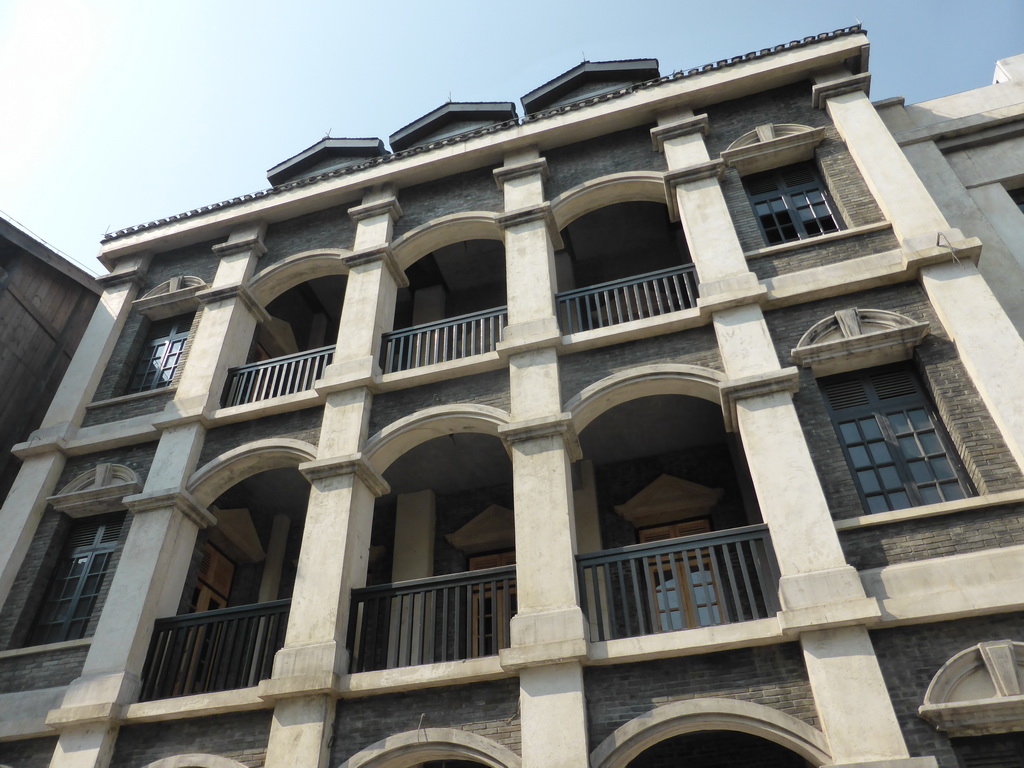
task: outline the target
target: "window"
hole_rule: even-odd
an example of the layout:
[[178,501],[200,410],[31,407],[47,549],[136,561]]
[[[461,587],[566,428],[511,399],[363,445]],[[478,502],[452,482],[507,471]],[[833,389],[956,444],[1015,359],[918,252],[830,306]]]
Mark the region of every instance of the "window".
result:
[[966,768],[1024,768],[1024,733],[1005,733],[996,735],[956,739],[951,742],[961,767]]
[[[515,586],[499,579],[491,582],[473,586],[471,595],[472,607],[472,657],[479,657],[497,654],[500,649],[509,647],[510,639],[507,634],[510,619],[516,612],[516,591]],[[469,571],[475,571],[512,565],[516,563],[515,550],[485,555],[477,555],[469,558],[468,567]]]
[[746,176],[743,181],[760,228],[767,244],[772,245],[808,238],[839,230],[844,226],[814,163],[806,162]]
[[153,323],[143,347],[128,387],[128,394],[153,390],[170,385],[181,357],[189,332],[192,320],[192,315],[183,315]]
[[200,612],[227,607],[236,565],[212,544],[207,544],[202,559],[196,584],[190,606],[191,612]]
[[[671,554],[651,557],[648,562],[650,588],[657,614],[652,623],[658,632],[662,632],[721,624],[722,620],[710,551],[706,549],[692,550],[686,558]],[[649,543],[710,532],[711,527],[709,518],[700,518],[638,530],[639,543]]]
[[95,519],[79,522],[71,529],[65,549],[61,554],[54,577],[36,623],[31,640],[31,644],[44,644],[79,639],[85,636],[87,626],[92,616],[96,601],[110,568],[112,555],[121,532],[124,519],[122,515],[115,518]]
[[909,367],[902,365],[875,369],[819,380],[837,434],[858,490],[869,512],[878,512],[959,499],[974,494],[974,490],[948,437],[918,379]]

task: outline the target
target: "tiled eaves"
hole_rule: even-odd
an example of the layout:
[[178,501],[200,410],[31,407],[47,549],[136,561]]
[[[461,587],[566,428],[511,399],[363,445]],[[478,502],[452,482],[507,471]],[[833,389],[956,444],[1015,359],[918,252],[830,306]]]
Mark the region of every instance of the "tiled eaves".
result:
[[808,37],[685,70],[583,99],[579,101],[476,129],[427,144],[414,147],[266,189],[197,208],[171,216],[114,231],[105,235],[100,242],[105,243],[136,233],[271,196],[302,187],[311,186],[323,180],[356,173],[363,170],[466,141],[478,137],[514,128],[527,123],[534,123],[625,96],[633,93],[709,72],[722,69],[821,42],[864,32],[860,24]]

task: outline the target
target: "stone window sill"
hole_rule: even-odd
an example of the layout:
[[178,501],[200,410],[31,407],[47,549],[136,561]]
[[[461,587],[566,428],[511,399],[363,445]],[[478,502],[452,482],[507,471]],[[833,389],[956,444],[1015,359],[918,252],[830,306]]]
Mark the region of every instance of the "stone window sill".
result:
[[744,252],[744,257],[748,260],[782,253],[832,242],[862,235],[892,229],[891,223],[886,221],[846,229],[814,237],[784,243]]
[[868,527],[902,522],[910,520],[942,516],[967,511],[1011,504],[1024,503],[1024,490],[1014,490],[958,500],[867,515],[835,521],[834,525],[837,531],[855,530]]
[[106,406],[129,403],[169,393],[173,393],[177,390],[175,385],[169,386],[142,392],[129,394],[92,402],[86,405],[87,410],[102,408]]
[[82,647],[86,647],[90,646],[92,642],[92,638],[85,638],[81,639],[26,647],[2,651],[0,651],[0,660],[55,652]]

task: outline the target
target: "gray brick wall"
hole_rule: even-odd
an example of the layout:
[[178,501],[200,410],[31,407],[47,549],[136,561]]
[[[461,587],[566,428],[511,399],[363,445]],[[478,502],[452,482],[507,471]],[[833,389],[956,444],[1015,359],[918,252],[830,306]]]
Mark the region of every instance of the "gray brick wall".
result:
[[169,389],[160,389],[143,398],[128,402],[111,404],[96,408],[90,408],[86,413],[83,423],[84,427],[106,424],[139,416],[160,413],[174,397],[174,391]]
[[[826,128],[825,137],[816,152],[816,162],[847,226],[851,227],[882,221],[884,217],[867,188],[853,160],[825,112],[811,107],[810,83],[804,82],[765,92],[758,95],[711,106],[707,110],[710,128],[707,144],[710,157],[715,158],[734,141],[744,134],[765,123],[792,123]],[[729,167],[722,182],[722,188],[743,249],[751,250],[765,246],[738,173]]]
[[750,259],[748,263],[751,270],[762,280],[786,274],[845,261],[851,259],[892,250],[899,247],[899,242],[890,229],[851,237],[830,243],[816,244],[814,239],[810,239],[807,246],[778,254]]
[[110,768],[137,768],[159,759],[185,753],[202,753],[218,755],[237,761],[250,768],[261,768],[264,764],[272,714],[266,710],[153,723],[121,726]]
[[466,211],[488,211],[497,212],[503,210],[503,197],[494,180],[491,166],[458,174],[442,179],[402,189],[397,198],[404,213],[396,224],[394,234],[395,239],[440,216]]
[[494,740],[517,754],[521,753],[518,680],[513,679],[339,701],[334,728],[334,740],[330,756],[330,765],[337,765],[377,741],[393,734],[418,729],[435,727],[459,729]]
[[721,372],[723,368],[713,329],[709,325],[690,330],[562,356],[560,360],[560,384],[563,403],[570,399],[586,387],[614,373],[624,372],[639,366],[658,363],[686,364],[705,367]]
[[1006,639],[1020,640],[1024,635],[1024,614],[1018,613],[931,624],[876,630],[870,633],[897,717],[902,728],[911,756],[936,756],[941,768],[959,768],[947,737],[916,714],[931,679],[941,666],[956,653],[982,641]]
[[208,432],[201,452],[198,466],[202,466],[217,456],[231,449],[252,441],[273,438],[288,438],[306,441],[315,446],[318,442],[323,414],[323,408],[318,406],[306,409],[218,427]]
[[223,238],[194,244],[155,255],[152,261],[140,291],[140,296],[172,277],[190,275],[199,277],[208,283],[212,282],[220,260],[212,251],[213,246],[225,241]]
[[[932,395],[939,413],[973,481],[980,492],[998,492],[1020,487],[1021,474],[959,358],[954,344],[949,340],[920,287],[912,282],[768,312],[766,318],[782,365],[791,365],[790,353],[801,337],[813,324],[840,309],[852,307],[885,309],[930,323],[931,333],[917,349],[913,366]],[[801,387],[794,400],[833,517],[841,518],[859,516],[864,512],[816,382],[809,369],[801,369]]]
[[258,262],[257,269],[262,270],[274,263],[293,255],[314,249],[325,248],[352,249],[354,240],[355,225],[348,215],[349,205],[343,205],[308,214],[270,225],[263,241],[268,251]]
[[19,741],[0,742],[0,762],[15,768],[48,768],[57,744],[57,737],[46,737]]
[[80,675],[89,648],[86,646],[0,660],[0,694],[41,689],[46,688],[67,685]]
[[920,519],[840,533],[840,541],[848,561],[859,570],[950,555],[961,554],[1024,544],[1024,504],[964,512],[935,518]]
[[732,698],[764,705],[782,711],[816,727],[818,723],[815,706],[799,646],[795,643],[766,647],[736,650],[691,657],[586,668],[584,672],[591,750],[618,727],[664,703],[712,697]]
[[496,371],[457,378],[407,389],[378,394],[374,398],[371,412],[369,434],[373,435],[392,422],[423,409],[444,405],[471,403],[491,406],[506,411],[510,409],[509,378],[508,370]]
[[545,185],[545,192],[548,200],[587,181],[617,172],[647,170],[663,172],[667,170],[664,155],[653,148],[649,130],[655,125],[644,125],[546,151],[544,155],[547,160],[550,176]]

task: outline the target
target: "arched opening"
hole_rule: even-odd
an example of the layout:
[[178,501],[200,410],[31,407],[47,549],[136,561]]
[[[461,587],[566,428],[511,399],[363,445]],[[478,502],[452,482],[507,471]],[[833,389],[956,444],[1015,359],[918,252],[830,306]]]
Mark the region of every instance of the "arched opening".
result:
[[726,433],[719,404],[683,394],[663,394],[648,386],[646,396],[625,399],[594,417],[579,434],[583,456],[574,479],[577,544],[580,556],[581,604],[589,622],[591,639],[600,641],[702,627],[768,617],[777,612],[777,568],[736,435]]
[[270,676],[274,655],[283,645],[309,493],[309,483],[294,466],[276,466],[244,477],[225,488],[202,487],[217,498],[207,506],[217,523],[200,531],[175,617],[158,620],[143,674],[142,700],[147,700],[249,687]]
[[670,313],[695,306],[697,285],[691,257],[681,227],[670,221],[665,203],[634,200],[610,204],[582,215],[567,224],[560,232],[565,248],[556,253],[559,320],[564,333],[575,333]]
[[683,764],[697,768],[718,768],[731,765],[743,765],[752,768],[813,768],[807,760],[783,746],[754,735],[733,731],[710,731],[683,734],[666,739],[649,748],[628,763],[628,768],[671,768]]
[[[511,462],[500,440],[492,434],[460,431],[445,433],[414,445],[389,464],[383,475],[392,491],[375,502],[366,588],[353,590],[350,632],[351,670],[355,672],[492,656],[509,644],[509,621],[515,612],[515,550]],[[420,428],[424,434],[437,435],[438,426]]]
[[386,373],[455,360],[494,351],[507,320],[504,244],[499,240],[471,239],[440,246],[408,266],[405,271],[409,284],[397,293],[393,331],[384,335],[383,366]]
[[245,365],[232,370],[229,375],[224,397],[224,405],[230,406],[259,401],[310,389],[332,360],[337,338],[348,275],[332,274],[307,280],[289,288],[267,303],[263,320],[256,328]]

